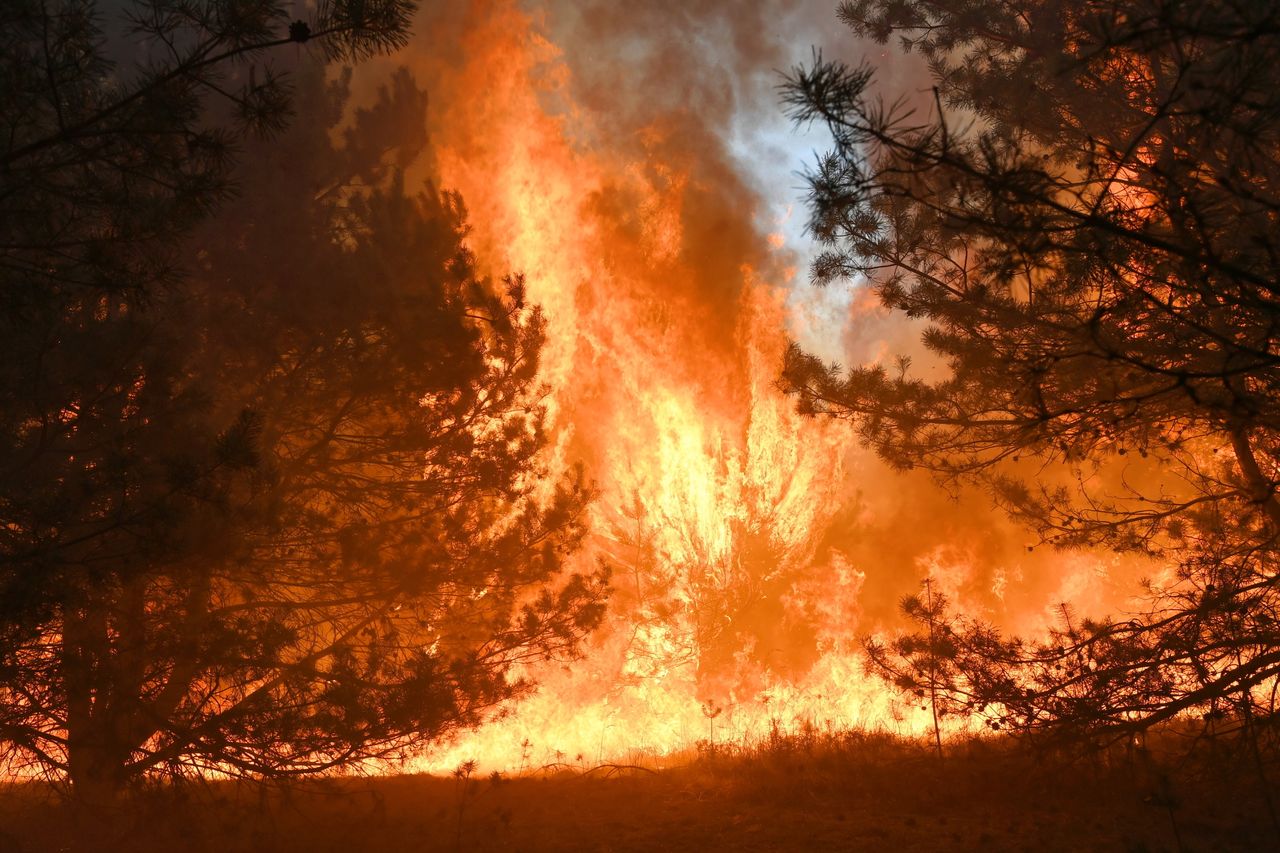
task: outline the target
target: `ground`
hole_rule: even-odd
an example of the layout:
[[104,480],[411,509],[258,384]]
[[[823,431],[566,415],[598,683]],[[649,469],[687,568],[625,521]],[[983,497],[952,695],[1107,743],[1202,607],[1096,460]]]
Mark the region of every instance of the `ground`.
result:
[[704,754],[685,766],[655,771],[624,766],[549,768],[521,777],[462,775],[445,778],[421,775],[314,780],[288,789],[225,783],[158,789],[135,795],[122,805],[111,826],[91,826],[32,786],[13,787],[0,798],[0,850],[22,853],[59,850],[230,851],[599,851],[942,851],[1254,851],[1280,848],[1256,773],[1243,763],[1183,761],[1180,765],[1127,751],[1087,760],[1061,751],[1048,754],[979,743],[954,747],[941,761],[920,746],[867,737],[817,740],[792,739],[734,754]]

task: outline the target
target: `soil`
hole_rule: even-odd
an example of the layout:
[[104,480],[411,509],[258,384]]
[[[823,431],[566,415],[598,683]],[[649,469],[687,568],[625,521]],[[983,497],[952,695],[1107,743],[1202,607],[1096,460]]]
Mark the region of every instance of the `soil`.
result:
[[1280,848],[1257,776],[1235,766],[1163,765],[1148,759],[1033,755],[987,747],[969,747],[940,760],[923,749],[867,742],[860,744],[780,744],[739,755],[704,755],[686,766],[662,770],[626,765],[543,769],[518,777],[409,775],[315,780],[283,786],[225,782],[158,788],[133,794],[106,818],[79,816],[35,785],[13,786],[0,795],[0,852],[83,850],[351,853],[355,851],[674,851],[1035,851],[1256,851]]

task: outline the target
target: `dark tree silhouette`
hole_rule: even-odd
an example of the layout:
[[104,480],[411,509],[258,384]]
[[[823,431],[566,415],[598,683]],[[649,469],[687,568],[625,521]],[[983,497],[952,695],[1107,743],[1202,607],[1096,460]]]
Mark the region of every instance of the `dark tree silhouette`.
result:
[[[298,70],[295,104],[304,119],[271,140],[243,137],[238,199],[222,197],[230,161],[189,166],[167,146],[202,146],[211,78],[183,93],[186,119],[167,123],[157,101],[168,82],[133,100],[159,118],[114,106],[133,97],[103,94],[85,64],[68,75],[96,105],[95,121],[51,119],[46,137],[27,130],[8,151],[20,168],[0,199],[6,223],[34,217],[28,237],[5,254],[0,469],[0,743],[9,768],[27,767],[70,782],[79,799],[99,805],[140,777],[212,771],[256,776],[314,772],[364,759],[389,758],[467,726],[529,686],[518,674],[522,661],[568,654],[601,616],[604,575],[563,575],[563,558],[579,542],[588,490],[578,476],[551,477],[538,460],[546,442],[537,373],[544,324],[515,277],[499,288],[476,275],[460,199],[444,192],[407,193],[400,171],[423,146],[425,97],[403,72],[339,134],[347,101],[346,76],[327,84],[318,65]],[[156,15],[223,14],[258,4],[155,4]],[[29,75],[4,96],[40,102],[42,79]],[[251,32],[212,49],[230,52],[262,42]],[[366,49],[357,37],[340,54]]]
[[813,270],[818,282],[852,278],[874,288],[886,307],[923,323],[923,342],[942,368],[942,378],[922,379],[905,360],[893,372],[877,365],[840,370],[792,348],[784,377],[806,411],[854,420],[867,442],[895,466],[928,468],[945,482],[974,481],[1058,547],[1100,545],[1155,554],[1177,567],[1177,581],[1151,587],[1149,611],[1118,621],[1063,626],[1047,644],[992,653],[1019,676],[985,681],[1019,725],[1062,723],[1131,730],[1233,697],[1244,714],[1256,710],[1254,689],[1280,674],[1276,550],[1280,521],[1280,387],[1278,258],[1280,251],[1280,11],[1273,3],[1145,1],[865,2],[841,4],[840,17],[857,33],[918,51],[927,59],[935,87],[926,109],[877,100],[869,91],[873,72],[820,59],[790,76],[784,91],[796,121],[825,123],[836,143],[811,174],[811,230],[826,247]]
[[905,596],[900,603],[901,612],[916,628],[915,632],[903,634],[886,643],[872,636],[864,640],[864,648],[873,671],[890,681],[899,690],[924,703],[921,707],[930,709],[936,754],[941,758],[943,754],[942,720],[952,712],[971,709],[971,697],[964,679],[966,668],[959,658],[973,646],[962,641],[963,627],[949,610],[947,597],[935,589],[933,579],[925,578],[921,593]]
[[[325,0],[313,5],[310,19],[289,24],[290,3],[277,0],[143,0],[117,3],[121,20],[103,20],[95,0],[18,0],[6,6],[0,49],[4,84],[0,88],[0,229],[6,308],[20,308],[52,286],[136,290],[170,277],[175,259],[160,249],[209,212],[225,195],[233,145],[246,131],[279,130],[289,115],[289,80],[273,66],[282,46],[303,44],[329,59],[355,60],[397,48],[407,41],[412,0]],[[112,51],[125,52],[136,59],[132,69],[111,61]]]

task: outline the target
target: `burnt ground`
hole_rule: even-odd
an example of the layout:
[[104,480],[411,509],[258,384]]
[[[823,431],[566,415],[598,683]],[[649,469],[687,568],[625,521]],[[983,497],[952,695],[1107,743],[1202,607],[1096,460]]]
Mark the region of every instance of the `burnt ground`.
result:
[[[1280,848],[1254,764],[1215,755],[1213,761],[1126,753],[1085,760],[1060,752],[1049,756],[980,742],[956,747],[941,761],[919,746],[865,737],[789,741],[732,754],[703,755],[686,766],[656,771],[617,764],[575,769],[549,768],[522,777],[406,775],[376,778],[315,780],[285,789],[240,783],[205,784],[140,792],[121,804],[111,820],[79,817],[35,786],[16,786],[0,794],[0,851],[26,853],[63,850],[212,851],[601,851],[1005,851],[1262,851]],[[1263,767],[1269,779],[1280,769]]]

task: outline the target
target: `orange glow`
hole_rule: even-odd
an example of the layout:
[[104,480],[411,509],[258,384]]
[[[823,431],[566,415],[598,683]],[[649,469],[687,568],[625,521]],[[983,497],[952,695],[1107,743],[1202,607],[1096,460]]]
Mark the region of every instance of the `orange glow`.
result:
[[[588,546],[578,559],[612,564],[615,589],[606,622],[579,662],[542,664],[525,672],[542,687],[503,718],[428,757],[423,768],[446,771],[471,758],[482,768],[516,771],[561,762],[579,767],[643,754],[649,761],[712,743],[764,737],[774,729],[880,727],[903,733],[925,732],[931,716],[862,672],[857,639],[875,623],[863,618],[869,569],[864,544],[846,549],[850,524],[880,512],[921,543],[894,564],[916,574],[877,588],[877,620],[891,616],[898,595],[927,574],[948,576],[947,592],[962,604],[982,587],[978,610],[1023,578],[1021,566],[978,566],[984,557],[940,553],[928,543],[952,536],[942,516],[905,517],[893,507],[909,498],[858,495],[865,476],[885,477],[842,423],[800,418],[776,385],[789,325],[785,296],[797,266],[782,237],[752,224],[754,197],[688,116],[658,113],[621,136],[575,102],[572,67],[535,20],[508,1],[471,3],[448,61],[429,48],[412,52],[409,64],[432,95],[432,162],[425,176],[463,194],[473,229],[468,242],[495,277],[513,269],[527,274],[529,298],[544,308],[550,327],[542,363],[556,435],[555,465],[583,462],[598,487]],[[1067,587],[1078,601],[1097,593],[1096,567],[1081,558],[1076,582],[1059,577],[1016,607],[1034,623]],[[1025,541],[1005,527],[978,529],[975,535],[1021,555]]]

